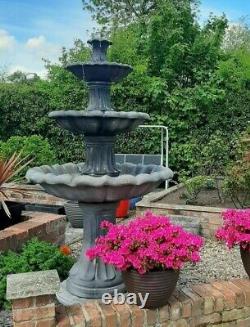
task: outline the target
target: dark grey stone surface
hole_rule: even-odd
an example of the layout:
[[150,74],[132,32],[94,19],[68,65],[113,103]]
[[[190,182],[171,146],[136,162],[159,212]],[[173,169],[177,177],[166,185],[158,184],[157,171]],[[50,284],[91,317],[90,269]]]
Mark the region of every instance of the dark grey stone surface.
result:
[[59,125],[63,128],[70,131],[75,134],[78,135],[84,134],[86,136],[115,136],[122,133],[136,129],[139,125],[149,120],[149,115],[144,113],[132,112],[118,112],[111,110],[103,111],[99,110],[83,111],[70,110],[66,111],[55,111],[50,113],[48,117],[54,118]]

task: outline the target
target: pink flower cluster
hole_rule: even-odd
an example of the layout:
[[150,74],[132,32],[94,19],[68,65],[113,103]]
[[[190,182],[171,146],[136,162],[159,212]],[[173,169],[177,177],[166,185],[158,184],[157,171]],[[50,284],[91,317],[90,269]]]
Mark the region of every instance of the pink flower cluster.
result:
[[149,271],[172,269],[178,270],[182,268],[185,262],[191,262],[195,263],[200,261],[200,257],[199,252],[203,244],[203,239],[199,236],[186,232],[182,227],[171,224],[168,218],[164,216],[157,216],[149,211],[144,216],[140,217],[125,225],[124,224],[114,225],[106,221],[100,225],[103,229],[107,230],[107,235],[97,238],[95,247],[88,249],[86,253],[90,260],[100,258],[104,263],[113,265],[118,269],[122,271],[133,269],[143,274]]
[[241,247],[250,251],[250,209],[240,210],[232,209],[225,211],[222,215],[224,221],[223,226],[217,230],[216,235],[217,238],[224,241],[229,249],[239,244]]

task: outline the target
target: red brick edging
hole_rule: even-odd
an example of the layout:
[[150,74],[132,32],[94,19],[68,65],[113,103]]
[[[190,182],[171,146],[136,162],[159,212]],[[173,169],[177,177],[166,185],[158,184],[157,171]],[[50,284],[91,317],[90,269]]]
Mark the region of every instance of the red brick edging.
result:
[[245,327],[250,327],[250,281],[245,279],[236,279],[231,281],[220,281],[207,284],[203,284],[195,285],[190,288],[185,287],[180,291],[176,291],[170,300],[168,305],[156,310],[139,309],[137,306],[119,305],[103,305],[96,301],[92,301],[82,305],[76,305],[69,307],[65,307],[61,305],[56,307],[56,327],[91,326],[100,327],[104,326],[113,327],[151,327],[155,326],[160,327],[182,327],[215,326],[232,327],[236,326]]
[[22,222],[0,231],[0,251],[14,250],[15,251],[21,248],[21,247],[25,242],[33,237],[37,237],[42,240],[54,243],[59,245],[64,243],[65,236],[66,220],[65,216],[60,215],[56,214],[37,212],[25,212],[25,221]]
[[[197,284],[190,287],[184,287],[180,290],[175,290],[167,305],[161,308],[153,310],[141,309],[135,305],[119,304],[103,305],[100,300],[90,300],[83,304],[75,305],[68,307],[58,304],[55,298],[55,293],[59,290],[60,282],[58,274],[56,270],[45,271],[8,275],[7,280],[7,298],[12,301],[13,319],[14,327],[134,327],[201,327],[205,326],[214,327],[250,327],[250,279],[234,279],[230,281],[216,281],[209,284]],[[16,287],[17,283],[23,285],[22,289]]]

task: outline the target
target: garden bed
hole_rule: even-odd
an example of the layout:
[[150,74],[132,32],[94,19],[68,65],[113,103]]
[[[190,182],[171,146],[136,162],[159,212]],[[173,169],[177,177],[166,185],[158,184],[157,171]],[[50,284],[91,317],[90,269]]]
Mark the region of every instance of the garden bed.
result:
[[[224,203],[224,206],[213,206],[211,205],[217,201],[212,200],[215,195],[214,191],[210,194],[210,198],[208,198],[207,203],[210,202],[210,206],[208,205],[204,206],[200,205],[189,205],[185,204],[185,200],[178,197],[185,191],[183,184],[179,184],[166,190],[159,192],[152,193],[144,197],[143,197],[142,201],[138,202],[136,206],[136,210],[137,214],[141,214],[147,210],[150,210],[157,214],[168,215],[172,217],[174,223],[174,217],[180,217],[184,220],[191,217],[194,222],[200,223],[200,234],[205,237],[210,238],[214,238],[214,234],[217,229],[222,225],[222,220],[221,215],[224,210],[227,209],[228,201]],[[203,194],[201,198],[206,198]]]
[[[223,202],[221,202],[218,193],[216,189],[204,189],[199,192],[199,193],[196,198],[195,203],[189,204],[191,205],[208,207],[219,208],[235,208],[235,206],[233,202],[230,197],[224,197]],[[184,185],[180,184],[178,187],[172,188],[169,189],[169,192],[166,192],[165,196],[161,197],[157,202],[159,203],[166,204],[183,205],[187,205],[185,195],[187,193]]]
[[5,194],[11,202],[12,201],[22,203],[25,205],[26,210],[33,211],[50,212],[55,213],[64,214],[64,205],[66,200],[50,195],[45,192],[41,186],[37,185],[20,184],[12,183],[8,183],[3,185]]

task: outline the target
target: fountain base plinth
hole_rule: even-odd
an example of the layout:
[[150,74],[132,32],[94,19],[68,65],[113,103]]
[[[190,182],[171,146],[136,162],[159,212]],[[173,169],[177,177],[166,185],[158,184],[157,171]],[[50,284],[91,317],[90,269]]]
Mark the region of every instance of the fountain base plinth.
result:
[[[65,280],[65,281],[61,283],[60,289],[57,293],[56,296],[58,301],[65,306],[71,306],[75,304],[83,304],[86,302],[87,302],[92,299],[101,299],[101,294],[99,297],[95,298],[79,297],[70,293],[67,288],[67,280]],[[122,292],[125,293],[125,288],[124,284],[121,284],[120,287],[117,287],[117,286],[112,289],[106,289],[102,290],[102,294],[107,293],[111,294],[112,295],[114,294],[114,290],[117,290],[118,293]]]
[[90,261],[85,254],[87,249],[93,246],[97,237],[104,234],[104,231],[99,228],[102,221],[106,220],[112,223],[116,222],[115,213],[118,203],[116,202],[109,203],[78,203],[83,213],[83,219],[84,237],[82,250],[79,258],[70,271],[68,279],[62,283],[61,289],[58,293],[57,297],[59,301],[65,305],[71,305],[73,300],[74,303],[82,303],[86,299],[96,299],[101,298],[104,293],[108,293],[113,294],[115,290],[124,291],[124,285],[122,279],[121,273],[114,268],[113,266],[104,264],[101,260],[96,260]]

